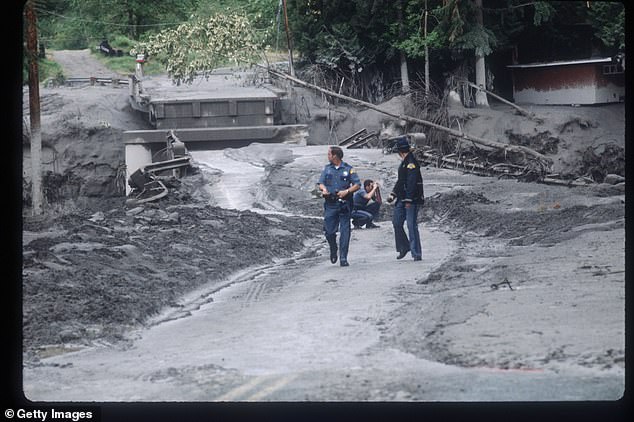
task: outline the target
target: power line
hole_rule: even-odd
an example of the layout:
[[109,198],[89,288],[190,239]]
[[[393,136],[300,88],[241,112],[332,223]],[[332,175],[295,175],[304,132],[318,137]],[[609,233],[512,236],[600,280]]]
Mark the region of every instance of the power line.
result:
[[104,37],[100,36],[57,36],[51,35],[53,36],[41,36],[37,39],[42,42],[52,42],[73,41],[84,41],[89,42],[98,41],[102,41]]
[[62,15],[57,13],[42,9],[36,8],[37,12],[46,14],[64,19],[70,20],[74,20],[82,22],[122,27],[148,27],[171,26],[180,25],[186,22],[179,22],[166,23],[146,24],[141,24],[137,25],[116,23],[82,18],[78,17],[71,17]]

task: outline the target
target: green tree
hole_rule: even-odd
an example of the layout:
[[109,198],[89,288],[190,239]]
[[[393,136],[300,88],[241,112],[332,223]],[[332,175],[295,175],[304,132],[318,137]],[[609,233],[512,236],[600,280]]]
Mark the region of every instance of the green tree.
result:
[[287,4],[289,17],[289,24],[293,37],[294,46],[303,53],[304,58],[310,62],[324,64],[332,68],[337,68],[341,64],[340,59],[344,57],[352,58],[359,49],[358,39],[348,37],[356,32],[351,25],[351,20],[354,10],[352,1],[315,1],[289,0]]
[[304,60],[309,63],[318,65],[333,79],[343,78],[349,81],[347,94],[367,98],[375,94],[382,95],[382,90],[377,88],[383,81],[382,72],[387,69],[400,63],[399,51],[396,47],[395,40],[399,33],[398,22],[398,8],[394,7],[394,2],[383,0],[320,0],[314,1],[288,0],[289,20],[296,49],[301,52]]
[[625,50],[625,9],[623,4],[619,2],[587,2],[587,9],[588,17],[593,27],[595,36],[609,49],[616,50]]
[[167,29],[150,36],[148,40],[140,43],[133,52],[144,52],[165,65],[168,73],[176,83],[190,83],[200,74],[206,76],[215,68],[230,63],[235,64],[252,63],[262,50],[262,46],[253,29],[253,25],[246,15],[235,13],[213,15],[207,18],[194,18],[172,29]]

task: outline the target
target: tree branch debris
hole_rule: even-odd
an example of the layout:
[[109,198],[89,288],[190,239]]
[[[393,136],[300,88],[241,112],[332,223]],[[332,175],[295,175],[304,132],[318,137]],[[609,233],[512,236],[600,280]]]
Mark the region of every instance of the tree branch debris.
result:
[[[457,158],[448,155],[442,156],[435,152],[431,148],[417,149],[417,154],[426,164],[432,164],[442,167],[451,167],[480,174],[495,175],[520,178],[535,181],[545,179],[552,166],[552,160],[535,150],[519,145],[512,145],[481,138],[428,121],[410,116],[393,113],[373,104],[333,92],[271,68],[258,65],[268,71],[271,76],[286,79],[294,83],[320,92],[326,95],[346,101],[353,104],[371,109],[394,118],[414,124],[421,125],[441,131],[458,140],[458,144],[454,147],[458,149]],[[466,142],[480,150],[477,156],[468,156],[462,150]],[[525,110],[521,109],[523,114],[531,118],[536,118]]]

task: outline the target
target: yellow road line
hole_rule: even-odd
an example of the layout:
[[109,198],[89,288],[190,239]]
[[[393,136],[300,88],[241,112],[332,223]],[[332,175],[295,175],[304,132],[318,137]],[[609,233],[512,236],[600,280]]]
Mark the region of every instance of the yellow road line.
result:
[[218,401],[232,401],[236,400],[241,396],[246,393],[255,388],[260,384],[266,381],[271,376],[267,376],[263,377],[257,377],[252,379],[247,383],[237,387],[224,394],[216,399]]
[[[275,380],[276,376],[274,375],[269,375],[267,376],[255,377],[248,382],[233,389],[214,400],[219,401],[258,401],[280,389],[295,379],[297,375],[282,376]],[[264,385],[271,381],[275,381],[268,386]],[[248,396],[245,398],[241,398],[246,395]]]
[[264,388],[247,398],[246,401],[257,401],[280,389],[288,384],[295,379],[298,375],[290,375],[281,378],[271,385],[265,388]]

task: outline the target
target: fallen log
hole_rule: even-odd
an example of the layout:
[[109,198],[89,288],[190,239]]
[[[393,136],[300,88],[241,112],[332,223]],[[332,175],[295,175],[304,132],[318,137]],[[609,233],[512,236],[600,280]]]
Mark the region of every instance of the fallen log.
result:
[[445,156],[441,156],[430,150],[417,149],[415,152],[416,156],[421,163],[434,165],[439,168],[448,168],[458,170],[462,170],[470,173],[484,176],[511,177],[522,179],[528,177],[530,173],[530,169],[526,166],[523,167],[504,163],[500,163],[492,165],[488,165],[479,162],[474,158],[463,160],[459,158],[454,158],[457,154],[450,154]]
[[597,183],[591,180],[586,182],[577,180],[579,179],[571,180],[567,180],[550,177],[546,176],[540,182],[545,184],[565,186],[572,187],[584,187],[591,186]]
[[425,120],[403,115],[393,113],[383,109],[373,104],[330,91],[320,87],[303,81],[297,78],[282,72],[258,64],[257,66],[264,68],[272,75],[289,80],[297,84],[323,93],[330,96],[341,99],[350,103],[368,108],[389,116],[412,123],[427,126],[447,133],[461,140],[469,141],[482,146],[504,151],[504,153],[511,152],[527,155],[538,161],[542,168],[549,169],[552,165],[552,160],[532,149],[518,145],[511,145],[484,139]]
[[489,95],[510,106],[516,109],[521,114],[537,122],[542,123],[543,119],[538,117],[533,113],[528,111],[505,99],[469,81],[463,80],[461,78],[460,82],[464,83],[474,88],[484,92]]

